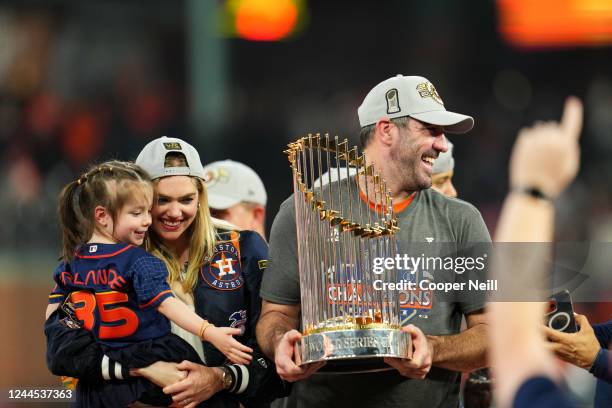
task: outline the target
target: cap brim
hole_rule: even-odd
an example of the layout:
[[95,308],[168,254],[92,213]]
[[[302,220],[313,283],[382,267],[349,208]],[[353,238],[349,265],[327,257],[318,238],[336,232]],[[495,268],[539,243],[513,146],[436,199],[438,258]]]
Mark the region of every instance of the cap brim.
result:
[[241,202],[239,199],[229,197],[212,193],[209,190],[208,195],[208,201],[209,207],[213,209],[224,210],[229,208]]
[[445,132],[459,134],[468,132],[474,127],[474,119],[469,116],[460,114],[453,112],[441,110],[442,111],[433,111],[409,115],[412,117],[423,122],[443,126],[445,131]]

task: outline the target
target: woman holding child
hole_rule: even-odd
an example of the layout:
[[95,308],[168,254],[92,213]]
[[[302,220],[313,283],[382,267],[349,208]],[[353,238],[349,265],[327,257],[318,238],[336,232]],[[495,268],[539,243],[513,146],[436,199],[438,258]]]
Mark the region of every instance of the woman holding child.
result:
[[[129,353],[117,356],[98,344],[89,330],[66,328],[67,317],[60,311],[52,314],[45,326],[48,343],[47,358],[49,367],[54,374],[80,377],[79,395],[88,390],[97,398],[81,400],[83,405],[96,406],[123,404],[137,394],[139,401],[159,404],[159,398],[151,396],[160,391],[151,382],[163,387],[166,393],[172,395],[172,402],[181,406],[194,407],[206,400],[201,406],[257,406],[284,391],[284,385],[276,375],[273,364],[263,358],[256,345],[255,327],[260,311],[259,287],[267,253],[267,245],[257,234],[250,231],[236,231],[210,217],[207,202],[203,168],[196,150],[182,140],[164,137],[151,141],[142,151],[135,162],[153,179],[154,196],[145,248],[165,265],[168,271],[168,281],[173,292],[204,320],[197,336],[174,325],[173,329],[194,348],[199,357],[198,362],[183,361],[171,351],[165,350],[153,340],[132,344]],[[212,332],[230,326],[224,334],[232,334],[247,348],[229,347],[228,339],[215,342],[210,339]],[[209,342],[228,345],[222,353]],[[224,365],[227,357],[233,361],[250,363]],[[199,337],[209,340],[203,343]]]

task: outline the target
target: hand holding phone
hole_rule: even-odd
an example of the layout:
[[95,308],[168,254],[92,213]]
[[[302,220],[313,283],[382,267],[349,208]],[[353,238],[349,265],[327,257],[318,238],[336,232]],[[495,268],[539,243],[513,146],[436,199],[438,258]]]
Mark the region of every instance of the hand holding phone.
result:
[[569,290],[566,290],[553,294],[550,299],[548,305],[548,309],[545,315],[545,324],[549,327],[555,330],[567,333],[574,333],[578,331],[574,315],[573,306]]

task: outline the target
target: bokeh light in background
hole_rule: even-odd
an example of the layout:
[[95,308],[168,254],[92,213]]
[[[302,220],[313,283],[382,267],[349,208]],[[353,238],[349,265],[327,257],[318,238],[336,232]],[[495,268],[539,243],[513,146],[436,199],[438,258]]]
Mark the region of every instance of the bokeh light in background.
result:
[[228,0],[226,4],[226,10],[232,21],[235,31],[235,35],[243,39],[253,41],[276,41],[284,39],[293,34],[298,26],[298,19],[303,17],[305,7],[304,2],[307,0]]
[[511,44],[520,48],[565,47],[572,46],[599,46],[612,44],[612,1],[608,0],[498,0],[500,30],[506,40]]

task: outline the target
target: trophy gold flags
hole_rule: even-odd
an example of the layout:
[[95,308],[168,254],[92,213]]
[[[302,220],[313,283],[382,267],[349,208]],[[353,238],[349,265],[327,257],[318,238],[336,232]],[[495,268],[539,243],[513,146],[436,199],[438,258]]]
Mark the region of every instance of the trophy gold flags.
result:
[[412,349],[410,335],[400,330],[399,296],[397,291],[382,289],[381,282],[398,282],[396,268],[374,270],[374,259],[396,258],[396,245],[397,219],[394,214],[390,194],[384,181],[367,162],[364,154],[359,155],[357,147],[349,149],[347,140],[339,141],[337,136],[332,139],[329,135],[311,134],[290,144],[286,152],[293,172],[294,201],[295,207],[299,273],[301,296],[302,338],[296,358],[300,364],[325,361],[324,370],[330,372],[357,372],[390,369],[383,361],[383,357],[410,358]]

